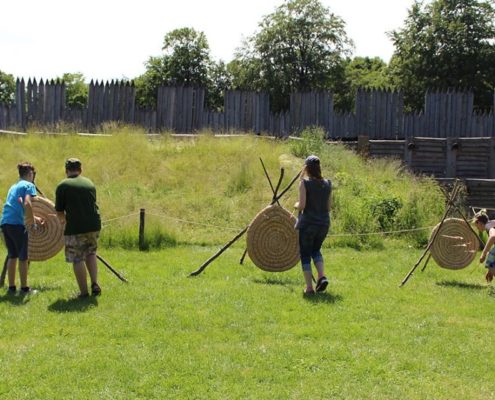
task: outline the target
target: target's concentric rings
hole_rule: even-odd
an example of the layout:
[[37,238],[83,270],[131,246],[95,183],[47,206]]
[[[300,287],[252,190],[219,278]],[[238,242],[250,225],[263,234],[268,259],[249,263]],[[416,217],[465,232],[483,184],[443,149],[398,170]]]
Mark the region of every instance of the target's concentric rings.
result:
[[37,229],[31,229],[29,233],[28,257],[30,261],[43,261],[53,257],[64,247],[64,229],[56,215],[54,204],[49,200],[43,197],[37,196],[32,198],[33,212],[35,216],[39,216],[44,220],[44,224],[38,225]]
[[455,218],[446,218],[442,225],[438,224],[433,230],[430,237],[430,242],[439,228],[440,229],[430,249],[432,257],[439,266],[447,269],[456,270],[464,268],[470,264],[475,258],[479,243],[477,236],[463,219]]
[[273,272],[280,272],[288,270],[296,265],[299,260],[298,231],[294,227],[296,221],[295,217],[282,207],[277,205],[272,205],[267,207],[258,213],[251,223],[247,231],[247,249],[250,258],[256,266],[263,270]]

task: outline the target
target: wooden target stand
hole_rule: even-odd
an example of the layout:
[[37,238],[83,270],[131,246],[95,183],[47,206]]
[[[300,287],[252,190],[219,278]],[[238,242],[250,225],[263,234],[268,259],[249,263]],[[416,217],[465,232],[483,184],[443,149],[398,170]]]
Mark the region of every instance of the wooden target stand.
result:
[[[276,187],[274,187],[266,169],[262,159],[260,158],[261,163],[266,177],[269,183],[273,196],[269,206],[276,204],[280,205],[279,201],[282,196],[289,190],[299,177],[303,171],[301,169],[297,174],[283,190],[279,194],[279,190],[284,174],[284,170],[285,169],[281,168],[279,177],[278,182]],[[196,276],[200,274],[204,271],[209,264],[217,258],[234,243],[240,238],[247,232],[251,225],[248,225],[243,229],[232,239],[227,243],[216,253],[207,260],[195,271],[191,272],[189,276]],[[246,248],[240,260],[240,264],[242,264],[246,255],[248,252],[247,248]]]
[[478,233],[476,233],[469,222],[464,215],[457,202],[458,197],[460,194],[462,189],[462,185],[458,179],[456,179],[450,192],[447,189],[441,188],[444,195],[447,201],[447,208],[440,223],[436,226],[425,250],[416,263],[404,278],[399,287],[402,287],[409,279],[413,274],[424,258],[428,254],[424,265],[421,271],[425,270],[432,255],[431,251],[432,247],[436,242],[442,227],[447,219],[452,216],[457,214],[466,224],[470,231],[472,231],[481,245],[485,245]]

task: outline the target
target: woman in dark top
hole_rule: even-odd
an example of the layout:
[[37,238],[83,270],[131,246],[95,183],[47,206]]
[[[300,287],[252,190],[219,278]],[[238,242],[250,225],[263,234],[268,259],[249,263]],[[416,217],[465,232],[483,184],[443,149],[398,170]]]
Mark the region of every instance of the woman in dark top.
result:
[[299,229],[299,240],[301,263],[306,286],[304,293],[311,294],[315,292],[313,288],[312,279],[311,260],[312,258],[318,273],[318,280],[315,288],[317,292],[321,292],[325,290],[328,284],[328,280],[325,276],[323,258],[320,250],[323,242],[328,232],[330,224],[330,218],[329,214],[331,203],[331,192],[332,188],[331,181],[322,177],[320,164],[320,160],[316,155],[312,155],[306,158],[303,174],[299,186],[299,201],[294,205],[300,212],[297,224],[297,229]]

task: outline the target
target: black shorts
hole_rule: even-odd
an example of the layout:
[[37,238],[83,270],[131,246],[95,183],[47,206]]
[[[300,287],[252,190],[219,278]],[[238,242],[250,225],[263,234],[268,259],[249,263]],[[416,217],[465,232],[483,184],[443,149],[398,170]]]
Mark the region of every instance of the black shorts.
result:
[[17,225],[5,224],[1,226],[1,227],[8,252],[8,258],[19,258],[20,261],[24,261],[28,259],[28,234],[26,228],[22,225]]

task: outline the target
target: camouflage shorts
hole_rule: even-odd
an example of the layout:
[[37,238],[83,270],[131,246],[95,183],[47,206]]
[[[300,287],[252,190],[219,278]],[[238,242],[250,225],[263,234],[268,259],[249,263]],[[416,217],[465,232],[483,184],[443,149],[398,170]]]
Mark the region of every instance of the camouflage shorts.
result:
[[65,235],[65,255],[66,261],[71,263],[76,262],[84,261],[87,256],[90,255],[95,254],[97,249],[97,243],[99,236],[99,231],[73,235]]

